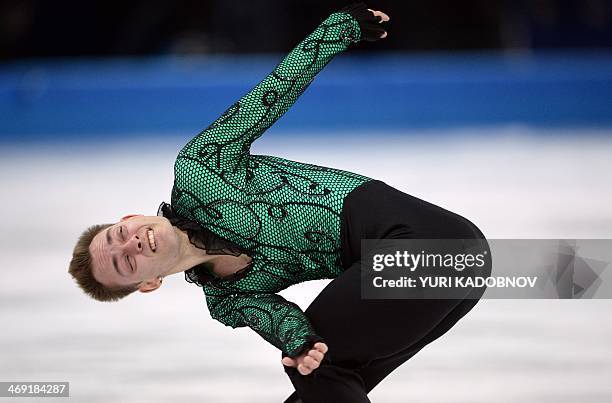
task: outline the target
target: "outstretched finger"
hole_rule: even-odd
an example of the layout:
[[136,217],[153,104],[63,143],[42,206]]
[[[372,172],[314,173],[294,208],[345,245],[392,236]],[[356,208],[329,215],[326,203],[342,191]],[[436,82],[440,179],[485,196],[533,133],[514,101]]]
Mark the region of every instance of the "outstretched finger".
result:
[[376,16],[380,17],[381,18],[379,22],[379,23],[386,22],[390,20],[390,17],[385,13],[384,12],[371,9],[367,9],[370,11]]
[[303,364],[308,368],[311,370],[313,370],[319,367],[319,361],[318,361],[313,358],[309,356],[308,356],[303,360]]
[[319,342],[314,345],[314,347],[315,349],[324,354],[328,351],[328,348],[326,344],[324,343]]
[[299,364],[297,368],[299,373],[303,375],[308,375],[311,371],[311,370],[307,368],[304,364]]
[[322,361],[324,356],[324,354],[319,351],[315,349],[313,349],[309,351],[308,355],[318,361]]
[[385,13],[381,11],[379,11],[381,18],[382,16],[382,21],[385,22],[389,21],[390,19],[389,15],[388,15]]

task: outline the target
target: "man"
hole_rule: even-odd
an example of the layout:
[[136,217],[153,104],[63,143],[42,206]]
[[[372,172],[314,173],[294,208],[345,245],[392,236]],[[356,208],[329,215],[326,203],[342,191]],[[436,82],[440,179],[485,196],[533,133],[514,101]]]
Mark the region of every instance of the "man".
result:
[[335,277],[342,271],[339,246],[342,203],[348,193],[372,179],[355,173],[268,156],[250,155],[250,144],[284,114],[334,56],[362,40],[374,41],[388,36],[381,23],[390,20],[386,13],[367,9],[363,3],[357,3],[331,15],[292,51],[264,80],[232,106],[181,150],[175,164],[175,177],[171,204],[162,204],[157,216],[128,215],[116,223],[92,226],[81,235],[74,250],[69,272],[87,294],[100,301],[115,301],[136,291],[149,292],[160,288],[164,276],[182,272],[204,288],[208,305],[214,318],[231,327],[249,326],[283,351],[283,363],[306,376],[319,366],[328,348],[298,306],[280,297],[276,292],[300,281]]
[[[184,271],[187,280],[202,287],[211,316],[229,327],[249,327],[282,351],[284,368],[296,390],[286,402],[321,403],[368,403],[367,393],[404,362],[445,333],[476,304],[485,289],[466,290],[466,299],[389,299],[369,300],[361,298],[361,239],[473,239],[485,252],[488,247],[481,231],[466,218],[402,192],[381,181],[355,173],[271,156],[250,154],[250,144],[287,111],[333,57],[361,40],[375,41],[388,36],[382,24],[390,18],[357,2],[329,16],[282,60],[270,75],[232,106],[181,150],[175,162],[171,204],[161,204],[157,217],[127,216],[116,224],[90,227],[78,240],[69,271],[85,291],[94,298],[107,301],[119,299],[135,291],[148,292],[159,288],[164,276]],[[304,312],[297,305],[284,299],[278,292],[296,283],[317,279],[333,279]],[[457,252],[464,253],[468,243],[462,243]]]

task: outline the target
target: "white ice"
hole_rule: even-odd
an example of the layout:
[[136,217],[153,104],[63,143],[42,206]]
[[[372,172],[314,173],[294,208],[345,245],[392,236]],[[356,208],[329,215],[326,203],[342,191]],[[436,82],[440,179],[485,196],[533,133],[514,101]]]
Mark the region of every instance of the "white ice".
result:
[[[118,303],[99,303],[85,297],[66,272],[75,238],[90,224],[114,221],[126,213],[154,214],[161,200],[169,201],[174,157],[188,137],[171,135],[165,139],[141,137],[124,141],[98,144],[3,146],[0,152],[0,187],[2,194],[0,242],[0,381],[70,381],[71,402],[101,402],[282,402],[293,389],[281,366],[279,352],[249,329],[234,330],[210,319],[200,287],[186,283],[181,274],[167,278],[159,292],[133,295]],[[341,168],[379,179],[401,190],[465,216],[491,238],[612,238],[612,130],[537,130],[520,126],[458,130],[380,133],[269,133],[255,143],[251,152]],[[610,300],[483,300],[457,325],[394,372],[369,395],[373,402],[490,403],[600,403],[612,401],[612,328]],[[293,286],[281,294],[306,308],[327,280]]]

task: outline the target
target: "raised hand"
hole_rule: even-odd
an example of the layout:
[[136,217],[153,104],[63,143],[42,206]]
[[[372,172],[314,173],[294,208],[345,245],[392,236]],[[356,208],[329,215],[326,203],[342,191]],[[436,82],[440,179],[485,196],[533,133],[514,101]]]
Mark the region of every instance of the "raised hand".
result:
[[383,24],[389,21],[390,17],[384,12],[367,8],[367,5],[362,1],[353,3],[340,10],[353,16],[359,23],[361,30],[361,39],[371,42],[386,38],[388,34]]
[[[379,23],[386,22],[390,20],[390,17],[385,13],[381,11],[371,10],[373,9],[367,9],[370,11],[376,16],[381,18],[379,22]],[[385,31],[380,37],[380,39],[387,37],[388,33]]]

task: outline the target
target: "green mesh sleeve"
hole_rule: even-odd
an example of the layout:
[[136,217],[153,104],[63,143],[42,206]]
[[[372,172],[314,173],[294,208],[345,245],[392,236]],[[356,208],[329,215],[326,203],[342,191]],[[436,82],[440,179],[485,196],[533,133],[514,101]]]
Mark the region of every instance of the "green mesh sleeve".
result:
[[[186,215],[194,211],[203,211],[204,199],[213,196],[208,192],[199,193],[191,191],[195,182],[200,187],[224,183],[220,195],[231,202],[226,205],[234,207],[247,199],[244,195],[231,196],[236,183],[244,182],[247,175],[250,160],[254,159],[250,154],[250,144],[288,110],[316,76],[336,55],[361,39],[360,24],[352,15],[342,12],[332,14],[290,52],[265,79],[230,107],[207,128],[196,136],[181,150],[177,159],[175,188],[172,205],[181,206]],[[255,289],[230,292],[204,284],[207,304],[213,318],[231,327],[250,327],[289,357],[298,355],[321,338],[316,334],[307,317],[297,305],[272,292],[260,292]],[[241,223],[237,218],[230,229],[237,233],[235,225]],[[223,205],[218,201],[214,200],[216,208]],[[266,183],[260,177],[257,183]],[[225,181],[229,176],[233,176],[231,181]],[[237,215],[224,214],[231,218]],[[189,197],[183,197],[189,191]],[[216,178],[223,178],[223,183]]]
[[210,168],[218,172],[234,173],[245,170],[251,144],[255,140],[290,108],[309,85],[318,73],[332,60],[334,56],[360,40],[361,31],[358,21],[348,13],[336,12],[323,21],[316,29],[296,46],[275,68],[266,78],[230,107],[207,128],[194,137],[179,153],[180,157],[206,160]]
[[212,317],[224,324],[233,328],[244,327],[248,326],[270,343],[280,349],[284,356],[296,357],[318,341],[323,341],[312,328],[310,322],[303,312],[300,307],[277,294],[260,293],[258,294],[241,294],[219,297],[207,296],[207,303]]

